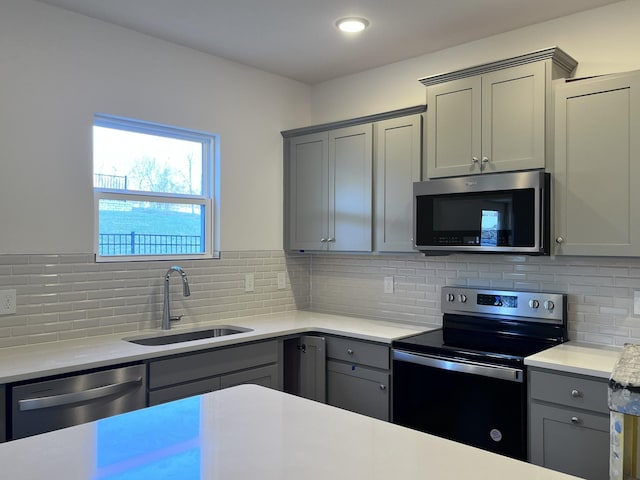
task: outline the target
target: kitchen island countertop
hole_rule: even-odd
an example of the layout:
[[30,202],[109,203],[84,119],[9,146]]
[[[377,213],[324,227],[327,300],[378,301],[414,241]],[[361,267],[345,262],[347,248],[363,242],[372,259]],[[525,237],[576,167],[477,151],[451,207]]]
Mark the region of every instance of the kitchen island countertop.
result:
[[0,445],[0,460],[4,477],[16,480],[51,478],[70,480],[146,479],[154,479],[283,480],[304,478],[308,480],[345,479],[387,480],[391,478],[407,479],[414,478],[496,480],[505,479],[560,480],[577,478],[527,463],[315,402],[254,385],[242,385],[141,410]]

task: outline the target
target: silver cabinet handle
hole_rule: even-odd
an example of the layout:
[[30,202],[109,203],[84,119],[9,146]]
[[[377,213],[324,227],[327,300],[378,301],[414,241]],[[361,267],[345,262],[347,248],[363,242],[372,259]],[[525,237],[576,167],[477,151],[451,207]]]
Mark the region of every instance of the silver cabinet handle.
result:
[[576,389],[573,389],[571,392],[571,396],[575,398],[579,398],[583,396],[582,392]]
[[18,401],[19,410],[24,411],[41,409],[72,404],[100,398],[119,393],[138,386],[142,385],[142,377],[139,377],[135,380],[102,386],[87,390],[82,391],[50,396],[34,398],[22,399]]
[[572,418],[571,416],[571,422],[574,424],[578,424],[582,422],[580,420],[579,417],[573,416]]
[[483,156],[482,159],[482,163],[489,163],[489,158],[485,156]]
[[382,384],[379,385],[381,386],[379,386],[382,391],[386,390],[386,385]]
[[331,237],[327,239],[327,242],[335,242],[335,238],[333,237]]
[[449,358],[432,355],[427,355],[411,353],[399,350],[393,350],[392,357],[393,361],[402,361],[419,365],[440,369],[460,372],[470,374],[478,375],[522,383],[524,374],[523,370],[514,368],[476,362],[455,361]]
[[324,243],[328,241],[327,240],[326,238],[322,238],[321,237],[320,242]]
[[348,348],[347,351],[348,355],[352,355],[354,354],[354,350],[350,348]]
[[558,245],[562,244],[564,241],[563,237],[560,236],[555,239],[557,240],[555,240]]
[[479,161],[478,157],[474,157],[476,156],[472,157],[472,165],[480,163],[479,162]]

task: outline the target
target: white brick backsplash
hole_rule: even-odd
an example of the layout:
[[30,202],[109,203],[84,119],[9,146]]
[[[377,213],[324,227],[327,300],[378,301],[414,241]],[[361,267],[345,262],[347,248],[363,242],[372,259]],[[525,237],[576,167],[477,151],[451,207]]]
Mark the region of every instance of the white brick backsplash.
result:
[[[570,339],[605,345],[622,345],[626,342],[640,342],[640,317],[631,316],[633,291],[640,288],[640,259],[631,258],[577,257],[543,257],[483,255],[453,255],[449,257],[432,258],[409,254],[392,256],[344,255],[312,254],[311,259],[311,309],[315,311],[364,316],[387,320],[399,320],[428,325],[441,324],[439,291],[443,285],[497,288],[566,293],[568,297],[568,318]],[[396,276],[395,290],[393,294],[381,295],[384,276]],[[367,278],[364,289],[362,275],[363,271]],[[415,270],[414,274],[406,275],[408,269]]]
[[[192,295],[188,298],[181,297],[179,281],[171,284],[172,310],[183,315],[182,324],[198,324],[209,319],[225,320],[250,315],[302,309],[432,326],[441,324],[440,288],[445,285],[560,292],[568,294],[569,332],[571,339],[606,345],[622,345],[627,342],[640,342],[640,317],[632,315],[633,291],[640,289],[640,259],[589,257],[542,257],[481,255],[457,255],[435,258],[412,255],[376,255],[286,254],[281,251],[224,252],[220,260],[195,260],[178,262],[188,274]],[[17,314],[0,317],[0,348],[57,341],[115,333],[124,333],[159,327],[163,300],[163,277],[170,263],[158,261],[96,264],[90,254],[67,255],[0,255],[0,287],[17,289]],[[255,292],[244,292],[244,276],[247,272],[255,275]],[[384,276],[394,276],[394,294],[383,294]],[[283,271],[287,279],[285,290],[277,290],[277,275]]]
[[[95,263],[91,254],[54,255],[0,255],[0,286],[17,289],[17,315],[0,316],[0,348],[22,345],[43,343],[123,332],[132,332],[160,326],[162,311],[164,274],[171,265],[179,263],[187,272],[191,289],[191,297],[183,298],[178,280],[171,282],[172,311],[185,314],[181,323],[196,325],[208,319],[223,319],[258,314],[310,308],[310,256],[287,256],[281,251],[252,251],[248,252],[222,252],[222,259],[212,260]],[[256,280],[256,292],[245,293],[243,285],[245,273],[254,273]],[[280,271],[286,273],[288,289],[277,290],[277,275]]]

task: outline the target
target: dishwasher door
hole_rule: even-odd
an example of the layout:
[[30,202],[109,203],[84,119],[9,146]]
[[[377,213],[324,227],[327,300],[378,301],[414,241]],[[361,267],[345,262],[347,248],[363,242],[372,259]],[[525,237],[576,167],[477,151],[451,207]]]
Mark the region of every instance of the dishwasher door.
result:
[[146,403],[146,365],[139,364],[105,370],[89,372],[77,375],[12,386],[10,392],[12,413],[10,428],[11,432],[10,439],[17,439],[83,423],[145,407]]

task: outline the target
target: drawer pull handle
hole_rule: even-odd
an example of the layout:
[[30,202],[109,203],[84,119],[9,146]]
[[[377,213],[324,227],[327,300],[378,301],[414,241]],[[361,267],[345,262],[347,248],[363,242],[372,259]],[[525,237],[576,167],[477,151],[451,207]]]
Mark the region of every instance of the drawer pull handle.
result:
[[583,396],[582,392],[578,390],[574,389],[571,392],[571,396],[575,398],[579,398]]
[[348,348],[347,351],[348,355],[352,355],[354,354],[354,350],[350,348]]
[[379,385],[381,386],[379,386],[382,391],[386,390],[386,385],[382,384]]
[[581,423],[580,419],[578,417],[574,416],[571,419],[571,421],[573,424],[577,424]]

